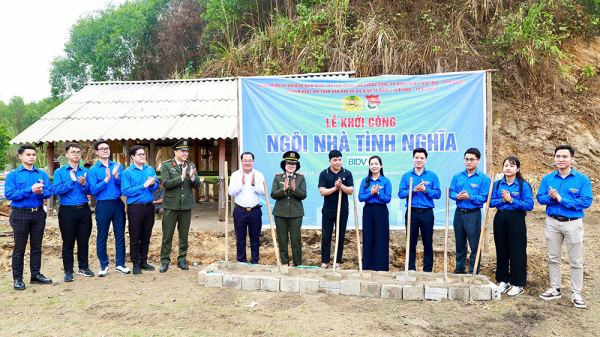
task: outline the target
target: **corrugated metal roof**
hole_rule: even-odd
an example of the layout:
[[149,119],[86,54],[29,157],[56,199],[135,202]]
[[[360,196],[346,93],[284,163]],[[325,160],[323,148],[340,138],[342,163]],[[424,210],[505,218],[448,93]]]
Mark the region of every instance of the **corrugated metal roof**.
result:
[[[199,79],[152,81],[123,81],[90,83],[44,116],[12,140],[11,144],[28,143],[39,143],[65,141],[89,141],[102,138],[113,140],[136,139],[144,140],[175,139],[185,137],[195,139],[232,139],[237,137],[237,78],[214,78],[212,79]],[[275,76],[285,78],[305,78],[332,77],[347,78],[356,72],[337,72]]]

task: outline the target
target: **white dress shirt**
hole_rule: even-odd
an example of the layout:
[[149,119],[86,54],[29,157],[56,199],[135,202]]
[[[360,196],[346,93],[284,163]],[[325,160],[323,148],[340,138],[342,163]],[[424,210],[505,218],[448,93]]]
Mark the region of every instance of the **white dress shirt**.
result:
[[[263,183],[265,180],[263,174],[258,171],[253,169],[250,173],[246,174],[242,170],[238,170],[232,173],[230,180],[228,192],[230,196],[235,196],[235,203],[240,206],[247,208],[256,207],[260,202],[259,195],[265,196],[264,184]],[[255,177],[255,183],[252,187],[252,177],[253,173]],[[245,184],[242,184],[242,176],[245,176]]]

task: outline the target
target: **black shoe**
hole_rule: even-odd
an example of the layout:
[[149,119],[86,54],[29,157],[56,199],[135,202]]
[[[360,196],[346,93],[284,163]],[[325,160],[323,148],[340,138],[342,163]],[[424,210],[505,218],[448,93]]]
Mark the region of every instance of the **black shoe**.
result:
[[167,271],[169,266],[169,264],[167,263],[163,263],[160,268],[160,273],[163,273]]
[[186,261],[182,261],[178,262],[178,267],[183,270],[189,270],[189,268],[185,262]]
[[137,266],[134,266],[133,269],[133,274],[136,275],[140,275],[142,274],[141,269],[142,271],[142,268]]
[[454,274],[466,274],[466,271],[464,270],[455,270],[451,273]]
[[141,266],[141,269],[147,271],[154,271],[155,269],[156,268],[152,266],[147,263],[143,263]]
[[51,284],[52,282],[52,280],[47,278],[43,275],[41,274],[39,274],[34,277],[31,278],[30,283],[33,284]]
[[25,290],[26,288],[26,287],[22,279],[18,279],[14,280],[14,289],[17,290]]

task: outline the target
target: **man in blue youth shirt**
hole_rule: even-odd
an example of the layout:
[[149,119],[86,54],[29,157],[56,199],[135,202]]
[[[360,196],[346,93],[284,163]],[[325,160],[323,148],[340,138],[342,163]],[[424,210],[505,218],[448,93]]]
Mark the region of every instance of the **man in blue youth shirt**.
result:
[[[433,210],[434,206],[434,200],[440,198],[441,194],[439,180],[437,176],[433,171],[429,171],[425,169],[428,153],[424,148],[418,148],[413,150],[413,157],[414,169],[405,173],[402,177],[398,195],[400,199],[407,199],[409,195],[410,182],[410,178],[413,177],[413,192],[411,208],[411,232],[410,243],[409,270],[416,270],[415,262],[417,241],[420,229],[424,248],[423,263],[423,271],[427,272],[431,272],[433,268],[433,240],[434,214]],[[408,209],[405,215],[405,224],[407,220]],[[405,206],[408,207],[408,199]]]
[[456,245],[456,267],[453,274],[464,274],[466,266],[466,256],[468,251],[467,244],[467,240],[471,250],[469,268],[469,274],[473,273],[474,266],[481,232],[481,208],[487,200],[491,179],[477,169],[481,155],[479,150],[475,148],[470,148],[465,152],[464,159],[466,169],[453,177],[450,187],[450,198],[457,201],[453,223]]
[[149,271],[156,269],[147,263],[149,246],[153,225],[154,227],[154,215],[153,192],[159,187],[158,178],[155,171],[152,167],[145,164],[146,156],[143,146],[137,145],[130,148],[130,155],[134,165],[132,165],[124,171],[121,183],[122,191],[127,198],[127,212],[129,224],[130,244],[130,255],[133,265],[133,274],[137,275],[141,274],[142,269]]
[[106,140],[99,140],[94,143],[95,152],[98,157],[98,161],[88,170],[87,181],[90,186],[91,192],[96,200],[95,214],[97,229],[97,238],[96,242],[97,250],[97,254],[101,267],[98,276],[102,277],[106,276],[108,272],[109,258],[107,254],[107,242],[109,229],[112,221],[115,238],[115,246],[116,254],[115,258],[116,270],[127,275],[130,271],[125,265],[125,256],[126,252],[125,243],[125,215],[124,204],[121,198],[121,175],[123,171],[123,167],[118,163],[110,160],[110,146]]
[[36,149],[31,145],[22,145],[18,151],[18,156],[22,163],[20,167],[7,174],[5,184],[5,196],[11,203],[12,210],[9,221],[14,233],[14,247],[12,257],[12,267],[14,283],[14,289],[23,291],[26,287],[22,279],[23,277],[24,255],[28,240],[30,237],[30,266],[31,276],[30,283],[49,284],[53,282],[40,273],[41,265],[41,249],[46,220],[46,214],[43,208],[43,200],[52,197],[52,187],[47,173],[35,167],[36,155]]
[[590,179],[581,173],[576,171],[571,165],[574,159],[574,151],[568,144],[556,147],[554,160],[557,170],[547,175],[542,179],[537,195],[537,199],[539,203],[546,206],[545,235],[549,260],[548,265],[550,281],[550,288],[539,296],[545,300],[561,298],[561,261],[563,241],[566,241],[570,267],[572,302],[576,308],[586,308],[586,304],[581,295],[583,280],[583,226],[582,219],[584,215],[584,210],[591,206],[593,199],[592,189]]
[[77,274],[89,277],[95,276],[89,268],[88,254],[90,237],[92,229],[92,213],[88,203],[87,195],[90,194],[90,184],[86,183],[87,170],[79,165],[80,159],[82,154],[80,145],[76,143],[71,143],[66,146],[65,154],[68,159],[68,164],[58,169],[54,174],[53,193],[59,196],[60,203],[58,217],[62,240],[62,256],[65,275],[64,282],[73,282],[74,262],[74,245],[77,240],[77,258],[79,268]]

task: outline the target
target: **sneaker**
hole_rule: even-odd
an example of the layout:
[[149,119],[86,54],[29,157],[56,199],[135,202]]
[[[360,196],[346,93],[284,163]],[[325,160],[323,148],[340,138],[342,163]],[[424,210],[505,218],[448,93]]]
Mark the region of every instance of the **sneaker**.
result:
[[64,280],[64,282],[72,282],[74,280],[73,273],[65,273]]
[[517,286],[512,286],[511,290],[508,292],[508,296],[513,297],[515,297],[523,293],[524,291],[523,287]]
[[582,298],[581,294],[577,294],[573,293],[572,296],[572,302],[576,308],[580,308],[584,309],[586,308],[586,304]]
[[142,274],[141,269],[142,271],[142,268],[137,266],[134,266],[133,269],[133,274],[136,275],[140,275]]
[[550,288],[548,290],[538,296],[542,299],[547,300],[549,300],[557,299],[561,298],[561,294],[560,289]]
[[86,277],[93,277],[95,274],[89,269],[79,269],[77,273],[78,275],[82,275]]
[[510,283],[504,282],[500,282],[499,286],[498,284],[499,291],[500,289],[501,294],[505,294],[511,287]]
[[101,268],[101,269],[98,273],[98,277],[105,277],[107,274],[109,269],[107,265],[106,267]]
[[128,274],[130,273],[130,269],[124,266],[117,266],[115,269],[115,270],[124,274]]

